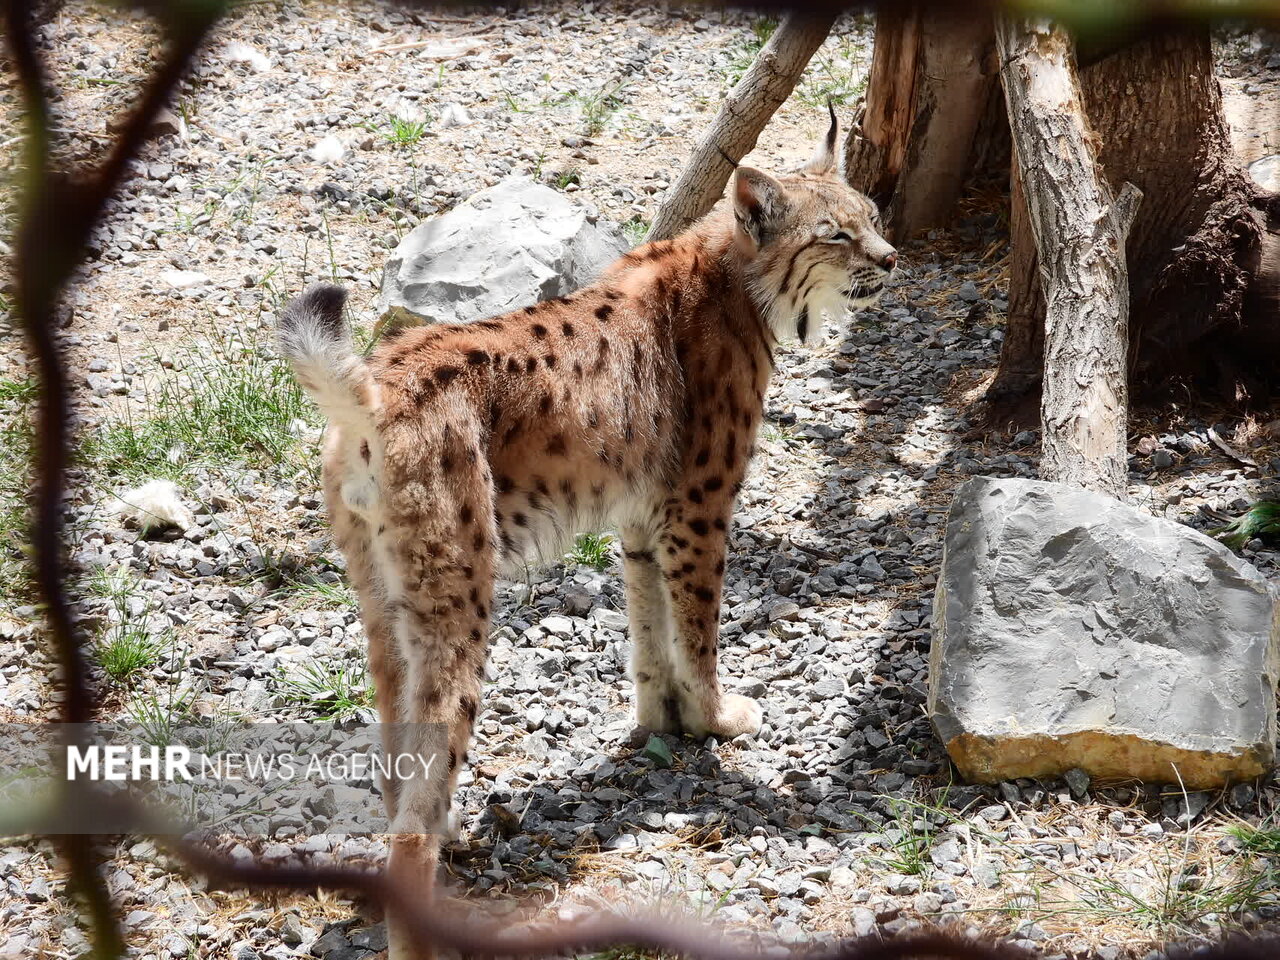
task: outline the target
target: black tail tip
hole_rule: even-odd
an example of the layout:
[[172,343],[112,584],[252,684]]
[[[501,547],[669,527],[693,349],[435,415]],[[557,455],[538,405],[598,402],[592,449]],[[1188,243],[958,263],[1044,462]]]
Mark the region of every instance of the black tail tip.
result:
[[280,326],[284,329],[295,327],[305,318],[311,318],[321,324],[325,332],[337,338],[343,331],[343,310],[348,292],[341,286],[335,284],[319,282],[313,284],[287,304],[280,318]]

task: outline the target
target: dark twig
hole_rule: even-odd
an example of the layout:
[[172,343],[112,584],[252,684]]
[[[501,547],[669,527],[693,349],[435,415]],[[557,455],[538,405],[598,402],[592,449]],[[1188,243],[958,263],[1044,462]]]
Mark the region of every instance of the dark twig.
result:
[[[63,500],[70,442],[68,376],[55,331],[58,307],[112,196],[149,134],[157,113],[170,99],[223,7],[219,0],[188,0],[151,6],[167,31],[168,51],[102,163],[90,170],[58,170],[53,159],[53,128],[44,67],[37,53],[29,0],[0,0],[7,42],[26,112],[25,167],[15,251],[15,314],[24,329],[41,396],[35,432],[35,496],[31,534],[34,575],[60,671],[63,722],[77,725],[93,720],[96,706],[84,659],[84,645],[72,619],[66,585],[68,566],[62,543]],[[345,867],[274,867],[228,860],[197,844],[179,841],[170,848],[189,868],[219,885],[304,892],[343,890],[364,896],[401,915],[421,943],[480,957],[527,957],[596,951],[625,944],[705,960],[763,960],[763,956],[703,925],[660,919],[599,914],[579,922],[521,929],[474,922],[441,904],[424,904],[418,890],[400,890],[383,872]],[[804,960],[1011,960],[1027,955],[1013,947],[928,932],[887,940],[864,938],[795,954]],[[92,836],[54,837],[93,927],[95,954],[103,960],[124,955],[124,945]],[[108,802],[86,788],[65,793],[61,809],[72,814]],[[1273,956],[1267,944],[1234,944],[1210,953],[1222,959]],[[129,810],[140,833],[157,823],[143,808]],[[823,559],[839,559],[831,553],[797,543],[792,546]]]
[[[44,606],[50,640],[55,650],[63,689],[62,718],[66,724],[82,724],[92,720],[94,704],[81,643],[71,619],[62,536],[63,499],[69,451],[69,400],[66,368],[55,333],[57,309],[74,269],[82,260],[90,234],[101,218],[107,201],[122,179],[128,161],[140,150],[157,113],[168,100],[220,10],[217,4],[191,5],[190,17],[180,4],[169,22],[170,50],[104,163],[76,178],[52,167],[49,100],[43,66],[35,46],[31,4],[20,0],[4,0],[5,31],[26,112],[25,179],[15,246],[15,310],[24,330],[41,397],[35,429],[35,499],[30,527],[35,586]],[[99,871],[99,858],[90,835],[66,835],[57,839],[74,891],[83,898],[92,925],[95,954],[103,958],[123,955],[124,945],[109,893]]]
[[[368,897],[401,916],[420,942],[478,957],[536,957],[596,952],[621,944],[705,960],[763,960],[775,954],[751,949],[704,924],[654,917],[595,914],[580,921],[535,929],[511,929],[509,925],[481,924],[453,915],[442,905],[425,908],[419,895],[407,894],[388,881],[385,873],[337,867],[266,867],[256,863],[230,862],[193,845],[178,845],[173,851],[196,871],[222,884],[304,891],[339,888]],[[811,960],[905,960],[916,957],[943,960],[1025,960],[1027,953],[1006,945],[980,943],[935,932],[886,940],[874,937],[846,941],[821,951],[799,951],[796,956]]]

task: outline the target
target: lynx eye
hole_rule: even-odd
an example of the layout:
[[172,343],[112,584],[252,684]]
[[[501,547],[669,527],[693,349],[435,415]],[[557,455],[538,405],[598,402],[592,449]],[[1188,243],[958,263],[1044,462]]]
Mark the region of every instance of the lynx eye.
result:
[[838,231],[827,238],[827,242],[836,243],[850,243],[853,241],[853,237],[848,233],[844,231]]

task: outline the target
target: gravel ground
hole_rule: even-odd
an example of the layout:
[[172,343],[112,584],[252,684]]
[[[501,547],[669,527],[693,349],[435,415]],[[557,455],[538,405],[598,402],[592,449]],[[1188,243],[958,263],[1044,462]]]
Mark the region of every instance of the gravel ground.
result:
[[[780,358],[756,460],[740,501],[725,588],[722,671],[730,686],[764,699],[767,722],[758,736],[707,744],[632,739],[624,606],[615,544],[596,566],[571,561],[500,589],[487,693],[459,800],[461,834],[446,852],[451,886],[488,912],[535,909],[570,918],[585,907],[628,903],[695,912],[779,942],[945,923],[995,932],[1062,956],[1105,945],[1103,956],[1144,955],[1164,942],[1267,921],[1280,912],[1268,865],[1226,831],[1234,823],[1268,823],[1278,794],[1273,780],[1209,796],[1161,786],[1019,781],[985,789],[955,784],[923,712],[932,601],[950,492],[969,475],[1036,476],[1038,434],[1012,431],[972,440],[966,412],[997,363],[1005,302],[998,217],[977,207],[966,220],[905,250],[901,274],[876,309],[832,325],[826,345]],[[574,194],[616,223],[649,216],[758,35],[741,14],[654,12],[639,7],[523,8],[516,18],[427,16],[371,4],[246,6],[221,30],[161,139],[147,149],[68,305],[80,411],[95,457],[76,474],[75,557],[90,572],[79,612],[103,641],[128,629],[166,640],[155,660],[122,681],[104,680],[107,713],[127,716],[150,704],[193,717],[238,712],[256,720],[309,718],[335,709],[333,690],[297,682],[309,667],[352,678],[353,709],[361,709],[363,637],[316,492],[315,424],[281,400],[285,456],[171,454],[193,525],[147,540],[110,512],[111,495],[138,479],[138,464],[101,440],[113,426],[142,423],[164,408],[164,386],[199,381],[213,347],[256,359],[281,299],[318,277],[345,279],[366,322],[386,252],[412,224],[513,173],[532,174]],[[150,842],[117,841],[107,872],[141,956],[361,958],[381,949],[383,930],[335,898],[261,901],[209,891],[177,874]],[[1135,421],[1131,494],[1151,511],[1205,528],[1211,510],[1239,510],[1280,475],[1279,425],[1167,410]],[[45,30],[72,156],[94,156],[155,51],[146,24],[70,3]],[[47,846],[19,843],[0,853],[0,957],[75,956],[86,946]],[[870,57],[870,26],[845,21],[749,161],[769,170],[802,160],[824,123],[816,102],[856,92]],[[0,720],[51,716],[34,610],[16,589],[0,612]],[[1230,97],[1272,96],[1280,45],[1239,33],[1225,47]],[[268,859],[380,858],[380,841],[353,837],[255,846]],[[0,386],[24,378],[17,340],[7,335]],[[1224,454],[1208,434],[1210,427],[1261,464],[1251,468]],[[1279,578],[1280,556],[1253,542],[1244,553]],[[27,402],[11,388],[0,397],[10,427]]]

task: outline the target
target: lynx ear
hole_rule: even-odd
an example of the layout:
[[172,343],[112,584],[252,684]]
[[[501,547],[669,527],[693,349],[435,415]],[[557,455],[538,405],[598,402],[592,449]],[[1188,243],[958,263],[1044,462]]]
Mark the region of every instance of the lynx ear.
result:
[[753,240],[757,247],[762,246],[786,211],[787,203],[785,190],[779,182],[754,168],[740,166],[735,170],[732,194],[735,218],[740,229]]
[[823,141],[821,141],[808,161],[800,168],[801,172],[824,174],[832,172],[835,167],[835,153],[838,134],[838,120],[832,104],[828,99],[828,106],[830,117],[830,126]]

